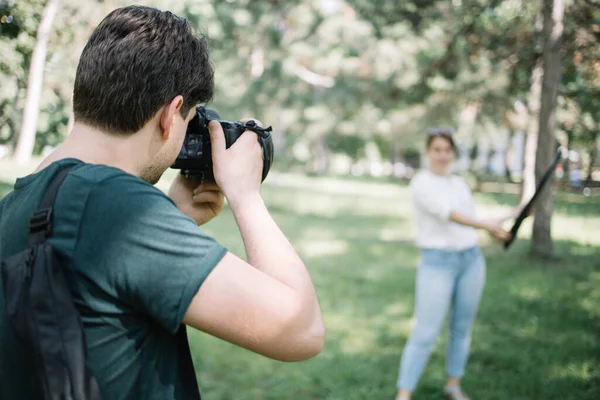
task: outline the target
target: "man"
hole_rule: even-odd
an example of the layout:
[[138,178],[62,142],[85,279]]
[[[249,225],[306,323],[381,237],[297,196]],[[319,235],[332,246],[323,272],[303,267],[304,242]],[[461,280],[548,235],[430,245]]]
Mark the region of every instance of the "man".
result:
[[[185,399],[189,390],[178,369],[181,354],[174,336],[183,323],[259,354],[281,361],[305,360],[318,354],[324,343],[324,328],[318,301],[307,269],[269,214],[260,195],[262,152],[254,132],[248,130],[227,150],[221,126],[213,121],[210,126],[215,183],[196,184],[178,175],[167,196],[153,186],[177,157],[196,105],[210,100],[213,92],[213,75],[206,39],[194,35],[185,19],[147,7],[131,6],[112,11],[94,31],[81,56],[76,75],[73,100],[75,124],[70,136],[30,175],[17,180],[13,191],[0,201],[0,260],[25,249],[29,217],[38,207],[47,185],[61,168],[75,164],[60,189],[55,204],[53,237],[49,240],[61,258],[75,303],[84,323],[90,364],[105,399]],[[14,400],[40,398],[32,361],[10,327],[0,295],[0,398]],[[197,227],[219,214],[226,196],[243,238],[248,262],[237,257]]]

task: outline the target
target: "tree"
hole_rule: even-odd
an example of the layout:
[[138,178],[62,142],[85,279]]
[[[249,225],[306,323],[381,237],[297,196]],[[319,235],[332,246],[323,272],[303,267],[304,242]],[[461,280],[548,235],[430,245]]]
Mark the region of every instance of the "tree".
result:
[[567,135],[568,148],[588,152],[587,179],[587,185],[591,181],[597,155],[597,140],[600,129],[600,70],[598,61],[600,57],[600,5],[588,1],[584,3],[569,4],[565,11],[565,29],[563,42],[569,45],[568,57],[563,57],[563,86],[560,93],[565,97],[566,117],[560,122]]
[[39,111],[39,106],[43,83],[44,68],[49,40],[53,22],[55,16],[58,8],[59,0],[48,0],[45,7],[37,34],[36,41],[32,56],[29,72],[27,87],[27,92],[23,115],[23,122],[21,130],[13,157],[16,162],[21,163],[27,163],[31,158],[35,144],[36,130]]
[[[544,21],[543,30],[543,73],[537,150],[536,155],[536,180],[539,180],[552,161],[557,146],[555,137],[556,123],[556,112],[559,86],[561,81],[561,47],[563,31],[563,23],[564,7],[563,0],[544,0],[542,13]],[[535,211],[535,217],[533,229],[532,248],[534,254],[541,257],[548,257],[552,256],[554,249],[551,233],[551,221],[553,204],[552,199],[552,178],[540,195]]]
[[535,192],[536,184],[536,175],[535,171],[537,148],[537,144],[539,140],[539,135],[536,131],[535,123],[537,122],[539,130],[540,105],[543,70],[542,72],[542,61],[539,59],[531,74],[531,82],[529,99],[528,104],[528,110],[529,114],[524,153],[524,160],[523,181],[521,191],[521,203],[523,204],[529,201]]

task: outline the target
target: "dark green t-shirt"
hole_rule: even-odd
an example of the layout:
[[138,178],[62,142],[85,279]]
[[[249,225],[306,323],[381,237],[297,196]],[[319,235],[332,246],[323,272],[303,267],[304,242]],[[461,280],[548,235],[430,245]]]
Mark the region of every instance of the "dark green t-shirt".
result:
[[[63,262],[71,292],[84,324],[91,368],[97,378],[104,398],[112,400],[128,399],[185,399],[187,391],[179,370],[179,360],[182,355],[178,349],[175,334],[181,325],[184,314],[191,300],[208,275],[225,254],[226,249],[201,231],[193,220],[184,215],[163,192],[140,179],[115,168],[85,164],[71,158],[56,162],[39,172],[17,180],[13,191],[0,201],[0,259],[4,259],[26,247],[28,218],[38,208],[45,189],[60,168],[67,165],[78,164],[68,175],[58,193],[55,205],[53,232],[50,242]],[[33,374],[33,360],[16,338],[5,313],[3,299],[0,295],[0,400],[34,400],[40,397]]]

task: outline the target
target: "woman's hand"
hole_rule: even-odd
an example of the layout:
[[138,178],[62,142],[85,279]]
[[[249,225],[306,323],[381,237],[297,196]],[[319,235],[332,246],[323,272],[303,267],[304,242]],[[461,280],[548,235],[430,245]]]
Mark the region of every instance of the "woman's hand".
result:
[[200,182],[191,180],[178,173],[170,188],[168,195],[183,213],[194,220],[199,225],[204,224],[216,217],[222,210],[224,206],[224,196],[221,190],[217,184],[213,182]]
[[496,240],[502,243],[505,243],[510,240],[512,236],[510,232],[508,232],[504,229],[502,225],[504,221],[501,219],[496,219],[492,220],[488,220],[484,221],[482,225],[485,230]]

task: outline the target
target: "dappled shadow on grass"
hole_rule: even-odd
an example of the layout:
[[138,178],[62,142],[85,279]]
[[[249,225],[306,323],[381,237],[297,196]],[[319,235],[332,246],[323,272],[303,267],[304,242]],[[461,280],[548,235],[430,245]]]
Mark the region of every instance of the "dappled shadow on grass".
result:
[[600,339],[597,334],[600,330],[600,317],[598,306],[600,302],[600,266],[597,255],[581,254],[578,242],[557,242],[557,249],[564,252],[562,257],[553,262],[533,260],[527,250],[529,242],[524,242],[510,253],[497,251],[488,252],[488,276],[485,295],[474,331],[473,350],[465,383],[480,386],[483,379],[486,387],[483,398],[490,399],[593,399],[600,398]]
[[[387,238],[380,233],[388,229],[407,233],[407,220],[403,217],[328,213],[306,210],[299,214],[280,204],[269,208],[283,230],[302,255],[313,277],[327,326],[327,340],[323,354],[303,363],[286,364],[269,360],[200,333],[192,333],[192,344],[201,386],[208,399],[393,399],[400,355],[411,329],[415,276],[418,254],[408,233]],[[531,259],[528,250],[531,243],[520,238],[507,252],[496,244],[484,247],[488,265],[487,284],[479,315],[474,328],[473,347],[464,384],[474,398],[525,400],[541,398],[590,400],[600,398],[597,366],[600,361],[599,315],[600,293],[600,270],[597,247],[580,245],[576,242],[556,241],[559,258],[552,263]],[[445,379],[445,348],[448,337],[446,327],[433,352],[415,396],[421,399],[439,399]],[[226,209],[223,214],[204,228],[238,254],[243,255],[243,246],[230,211]]]
[[[326,348],[317,358],[301,363],[287,364],[269,360],[197,332],[190,334],[200,383],[206,397],[213,399],[307,399],[334,400],[393,399],[401,352],[411,330],[415,280],[418,251],[412,243],[414,236],[409,219],[411,212],[404,199],[398,200],[397,208],[388,197],[379,202],[368,196],[347,196],[302,189],[272,188],[264,191],[265,199],[274,218],[302,256],[314,280],[327,327]],[[600,348],[599,327],[600,281],[599,248],[574,241],[556,241],[557,260],[551,262],[534,260],[529,254],[530,242],[521,238],[507,251],[498,245],[485,246],[488,274],[485,292],[473,334],[473,349],[463,384],[473,398],[492,400],[570,399],[589,400],[600,398],[598,376]],[[445,380],[445,355],[448,333],[446,326],[433,351],[414,398],[439,400]],[[202,228],[237,254],[244,255],[244,248],[230,211],[226,209],[221,216]],[[588,205],[573,212],[591,213]]]
[[[415,268],[418,252],[411,243],[406,220],[402,217],[356,215],[352,213],[321,213],[318,209],[292,212],[283,205],[275,204],[268,197],[269,209],[283,231],[298,250],[312,275],[327,325],[327,342],[324,352],[315,359],[297,364],[284,364],[268,360],[201,334],[193,334],[193,346],[198,349],[196,361],[199,368],[199,380],[209,399],[361,399],[381,397],[381,392],[392,396],[394,391],[393,374],[397,368],[401,337],[407,330],[412,310]],[[226,209],[218,219],[210,222],[205,229],[225,244],[236,254],[243,255],[243,247],[234,225],[230,210]]]
[[[299,216],[286,212],[283,208],[269,206],[271,213],[278,224],[300,254],[311,272],[317,291],[328,292],[321,300],[324,306],[343,309],[349,312],[364,312],[368,314],[379,311],[389,304],[386,299],[381,299],[380,291],[402,290],[408,278],[411,283],[418,252],[412,245],[403,218],[352,216],[327,216],[312,214]],[[207,230],[236,254],[244,256],[243,244],[239,236],[232,237],[231,233],[236,231],[230,210],[226,209],[220,217],[221,222],[212,221],[206,226]]]

